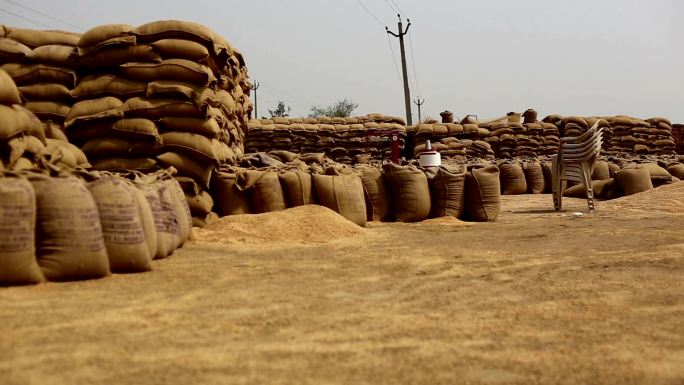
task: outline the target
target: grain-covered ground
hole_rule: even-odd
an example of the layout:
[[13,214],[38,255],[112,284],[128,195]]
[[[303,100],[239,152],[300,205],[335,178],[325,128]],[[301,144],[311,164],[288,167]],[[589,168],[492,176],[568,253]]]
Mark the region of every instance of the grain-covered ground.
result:
[[418,224],[372,223],[364,230],[321,208],[310,207],[271,215],[226,218],[195,234],[196,240],[165,260],[155,262],[153,273],[111,276],[103,280],[0,289],[0,384],[362,384],[684,384],[684,182],[640,195],[597,204],[597,213],[588,215],[584,200],[566,199],[567,212],[553,213],[550,196],[504,196],[504,211],[497,223],[467,223],[442,218]]

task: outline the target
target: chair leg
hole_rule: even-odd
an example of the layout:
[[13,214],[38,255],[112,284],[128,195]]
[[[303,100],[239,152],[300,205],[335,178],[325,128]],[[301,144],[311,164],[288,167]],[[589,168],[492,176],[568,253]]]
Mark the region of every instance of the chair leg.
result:
[[562,207],[562,186],[560,165],[559,165],[557,156],[552,156],[552,192],[554,207],[555,211],[560,211]]
[[583,176],[586,193],[587,200],[589,211],[592,212],[594,211],[594,197],[591,178],[590,166],[584,162],[582,165]]

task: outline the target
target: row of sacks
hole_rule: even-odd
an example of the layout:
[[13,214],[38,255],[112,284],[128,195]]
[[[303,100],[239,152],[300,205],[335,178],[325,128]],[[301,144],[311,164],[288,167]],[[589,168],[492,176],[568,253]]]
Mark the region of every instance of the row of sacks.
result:
[[[632,194],[665,184],[675,183],[684,177],[684,162],[673,157],[671,159],[658,162],[651,159],[629,160],[616,158],[608,160],[600,160],[596,162],[591,177],[595,197],[601,199],[610,199]],[[500,183],[502,195],[534,194],[552,193],[551,161],[541,160],[508,161],[498,162],[498,167],[500,171]],[[583,184],[571,185],[563,191],[565,195],[575,197],[585,197],[585,190]],[[637,182],[632,178],[637,175]]]
[[180,186],[168,173],[162,172],[146,176],[139,175],[128,178],[109,173],[24,172],[0,172],[0,285],[5,286],[40,283],[46,281],[70,281],[102,278],[112,273],[136,273],[150,271],[153,267],[151,261],[169,256],[189,239],[192,227],[189,209]]
[[77,46],[81,34],[59,31],[45,31],[13,28],[0,26],[0,30],[4,31],[4,37],[0,37],[0,68],[5,71],[14,79],[25,102],[25,107],[34,113],[42,121],[60,127],[66,118],[73,103],[71,92],[75,86],[78,75]]
[[69,143],[63,133],[56,125],[43,123],[29,110],[22,105],[20,94],[13,80],[7,73],[0,69],[0,170],[12,170],[17,171],[36,167],[38,158],[49,156],[65,166],[72,167],[89,167],[88,160],[81,150]]
[[396,149],[401,153],[405,147],[406,131],[403,121],[399,118],[377,114],[370,114],[365,116],[342,118],[331,118],[327,117],[296,119],[275,117],[270,119],[253,119],[249,124],[249,129],[245,142],[245,153],[266,152],[276,150],[303,153],[323,152],[329,157],[340,163],[347,164],[366,163],[372,160],[390,159],[392,155],[393,137],[397,138]]
[[472,221],[495,221],[500,211],[501,200],[498,170],[494,165],[474,165],[454,168],[447,166],[429,170],[410,165],[401,166],[390,163],[382,165],[363,165],[348,167],[340,164],[324,166],[294,160],[279,167],[259,168],[224,167],[217,173],[212,188],[212,193],[216,206],[216,210],[220,216],[269,212],[310,204],[318,204],[332,209],[356,224],[363,226],[369,221],[386,221],[417,222],[433,217],[451,216]]

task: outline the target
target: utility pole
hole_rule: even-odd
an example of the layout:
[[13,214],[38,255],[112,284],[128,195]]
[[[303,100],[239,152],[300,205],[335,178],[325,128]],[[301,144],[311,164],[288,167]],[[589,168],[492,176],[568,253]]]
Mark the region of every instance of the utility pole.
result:
[[255,100],[254,107],[254,112],[255,110],[254,118],[257,119],[258,119],[258,104],[257,91],[260,85],[261,84],[257,81],[255,81],[253,85],[249,88],[254,91],[254,102]]
[[421,111],[421,106],[424,104],[425,100],[426,99],[420,99],[422,98],[418,97],[414,100],[414,102],[418,107],[418,123],[420,123],[422,122]]
[[407,71],[406,58],[404,44],[404,37],[407,33],[411,24],[409,19],[406,19],[408,23],[405,30],[403,28],[403,24],[400,15],[397,15],[399,19],[398,24],[398,34],[391,31],[386,27],[386,32],[391,35],[395,37],[399,38],[402,64],[403,79],[404,87],[405,104],[406,112],[406,119],[407,125],[412,126],[411,105],[411,101],[409,85]]

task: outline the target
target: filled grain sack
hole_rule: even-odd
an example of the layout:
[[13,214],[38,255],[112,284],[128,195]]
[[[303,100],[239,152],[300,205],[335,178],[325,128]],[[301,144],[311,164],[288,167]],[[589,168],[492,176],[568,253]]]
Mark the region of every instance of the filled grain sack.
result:
[[242,170],[238,173],[237,186],[241,191],[247,191],[253,206],[254,213],[262,213],[285,210],[287,208],[283,191],[276,171],[270,170]]
[[591,177],[592,180],[606,180],[611,178],[611,171],[608,162],[599,160],[595,162]]
[[624,169],[616,173],[615,178],[624,195],[631,195],[653,189],[653,186],[650,175],[649,170],[645,168],[631,168],[629,169]]
[[[610,178],[611,179],[593,180],[592,183],[592,189],[594,194],[594,198],[601,199],[613,199],[619,197],[619,192],[614,179]],[[563,196],[578,198],[586,198],[586,192],[584,184],[579,184],[563,190]]]
[[209,50],[203,45],[193,41],[181,39],[160,39],[150,44],[164,59],[179,58],[189,60],[195,62],[205,63],[209,58]]
[[12,78],[4,71],[0,69],[0,104],[6,105],[21,104],[22,102],[19,92]]
[[546,189],[546,185],[544,173],[543,169],[542,164],[536,161],[531,161],[524,164],[524,171],[527,188],[527,193],[534,194],[540,194],[544,193]]
[[367,213],[367,221],[387,221],[391,219],[391,196],[389,190],[387,189],[385,179],[381,168],[369,166],[367,167],[359,167],[358,169],[361,175],[361,179],[365,190]]
[[192,217],[205,218],[210,212],[211,214],[214,204],[213,199],[209,193],[205,191],[200,192],[195,194],[185,194],[185,198],[187,202],[191,215],[190,223],[192,223]]
[[[186,199],[186,195],[178,181],[174,178],[169,176],[164,178],[163,182],[165,187],[167,188],[171,195],[173,206],[178,219],[179,235],[179,243],[177,247],[181,247],[190,237],[192,225],[192,218],[191,207],[188,205],[192,202]],[[213,206],[213,202],[210,195],[209,198],[209,203],[205,204],[209,206],[207,213],[211,211],[211,206]]]
[[667,166],[667,171],[673,176],[681,180],[684,180],[684,163],[675,163]]
[[527,185],[523,168],[518,163],[508,162],[499,165],[500,175],[501,195],[512,195],[525,194],[527,191]]
[[212,175],[215,164],[213,163],[202,162],[197,160],[192,157],[182,153],[174,152],[169,151],[157,156],[158,162],[165,167],[173,167],[178,170],[179,175],[190,177],[194,179],[202,188],[208,189],[210,185]]
[[149,271],[152,269],[151,262],[153,258],[148,247],[138,196],[135,188],[128,180],[112,175],[105,175],[87,184],[88,189],[96,202],[108,257],[111,271],[115,273],[133,273]]
[[174,208],[173,197],[162,181],[158,180],[155,176],[136,180],[135,186],[141,190],[148,202],[154,218],[157,237],[157,247],[154,259],[160,259],[165,258],[172,254],[180,243],[180,235],[179,218]]
[[135,81],[146,82],[151,82],[159,80],[170,80],[183,83],[189,83],[198,86],[207,86],[213,83],[217,80],[211,69],[203,64],[184,59],[167,59],[158,63],[140,62],[133,62],[120,65],[120,72],[124,77]]
[[142,189],[135,187],[136,198],[139,206],[141,219],[149,255],[153,259],[157,252],[158,243],[157,230],[155,219],[155,215],[153,213],[152,208]]
[[429,217],[431,208],[431,197],[427,177],[424,172],[412,165],[406,166],[400,166],[393,164],[387,164],[382,168],[391,188],[393,195],[393,203],[394,213],[397,221],[404,222],[415,222],[424,220]]
[[327,207],[343,216],[352,222],[360,226],[366,226],[367,218],[363,186],[360,176],[354,174],[338,175],[321,175],[313,174],[312,179],[317,203],[323,206]]
[[465,206],[462,218],[469,221],[486,222],[491,222],[496,221],[501,209],[501,198],[499,174],[499,169],[494,165],[478,165],[471,168],[466,174],[465,189]]
[[664,168],[653,162],[646,162],[648,163],[643,163],[635,167],[648,169],[651,180],[654,187],[658,187],[664,184],[672,183],[672,176],[667,169]]
[[109,275],[110,267],[96,203],[82,180],[73,176],[55,177],[40,175],[32,175],[30,179],[36,194],[37,219],[36,226],[36,251],[38,262],[45,277],[51,281],[68,281],[101,278]]
[[27,179],[7,176],[0,174],[0,286],[6,286],[41,283],[45,280],[44,276],[37,262],[35,246],[36,216],[36,199],[33,187]]
[[442,165],[441,167],[428,169],[424,172],[427,176],[431,193],[431,217],[438,217],[451,216],[458,218],[462,215],[463,211],[465,197],[464,192],[466,171],[461,167]]
[[313,202],[312,178],[310,173],[298,168],[296,169],[290,169],[282,170],[279,174],[279,179],[284,192],[285,197],[288,209],[289,208],[312,204]]
[[212,194],[216,200],[219,216],[250,214],[251,212],[248,193],[237,188],[237,172],[229,169],[227,169],[217,171],[212,182]]

